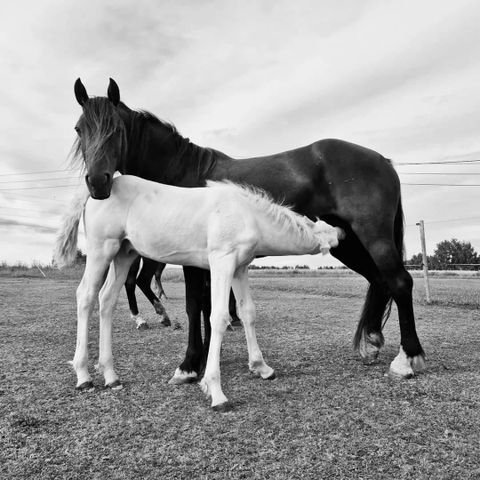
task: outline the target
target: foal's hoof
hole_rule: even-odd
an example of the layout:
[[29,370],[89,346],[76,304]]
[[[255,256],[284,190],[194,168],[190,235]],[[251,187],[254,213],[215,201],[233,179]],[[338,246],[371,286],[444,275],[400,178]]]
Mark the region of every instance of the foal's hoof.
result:
[[123,389],[123,386],[119,380],[115,380],[115,381],[111,383],[106,385],[106,389],[107,388],[113,391],[117,391]]
[[94,389],[94,385],[92,381],[87,381],[83,383],[77,386],[76,385],[76,390],[84,392],[85,391],[93,391]]
[[145,322],[137,325],[137,330],[148,330],[150,328],[148,324],[148,323]]
[[274,370],[268,377],[264,378],[264,380],[275,380],[276,378],[276,374]]
[[232,403],[227,401],[227,402],[222,403],[214,406],[212,408],[213,411],[221,413],[226,413],[232,410],[233,409],[233,405]]

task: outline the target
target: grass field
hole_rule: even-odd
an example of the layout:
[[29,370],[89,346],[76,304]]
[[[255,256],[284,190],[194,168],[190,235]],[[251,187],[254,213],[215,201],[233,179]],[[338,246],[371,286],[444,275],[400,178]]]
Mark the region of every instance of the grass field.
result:
[[[385,326],[386,346],[376,365],[364,366],[350,346],[366,287],[364,280],[347,272],[310,272],[287,274],[252,271],[251,282],[258,313],[258,338],[266,359],[276,371],[278,379],[272,382],[259,380],[248,373],[245,339],[241,330],[227,333],[222,354],[222,385],[235,409],[223,415],[212,412],[198,385],[175,387],[166,383],[184,356],[187,336],[183,284],[179,271],[167,272],[164,287],[170,299],[165,303],[171,317],[183,324],[183,330],[161,329],[147,300],[139,297],[141,309],[154,328],[138,333],[130,319],[124,293],[115,314],[114,348],[117,370],[126,388],[116,393],[102,388],[100,376],[93,376],[97,389],[90,393],[75,392],[75,375],[66,361],[73,358],[75,342],[75,290],[79,280],[79,270],[62,274],[48,271],[46,279],[37,273],[0,272],[0,479],[106,479],[113,478],[298,479],[321,478],[338,479],[431,479],[480,478],[480,277],[435,277],[430,280],[434,304],[425,305],[422,278],[415,278],[415,305],[418,332],[427,355],[427,371],[413,379],[397,383],[384,376],[400,344],[396,312]],[[97,316],[91,323],[90,357],[92,366],[97,356]]]

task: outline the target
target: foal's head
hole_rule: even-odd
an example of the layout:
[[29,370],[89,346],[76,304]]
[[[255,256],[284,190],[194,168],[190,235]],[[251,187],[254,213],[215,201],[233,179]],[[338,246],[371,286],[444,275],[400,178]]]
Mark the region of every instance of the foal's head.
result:
[[76,99],[84,110],[75,127],[78,136],[74,148],[74,157],[83,158],[84,166],[86,172],[85,179],[92,198],[97,199],[105,199],[109,197],[111,190],[114,172],[120,169],[126,153],[126,130],[117,108],[120,102],[120,95],[118,85],[111,78],[108,89],[108,97],[89,97],[80,79],[76,80],[74,88]]

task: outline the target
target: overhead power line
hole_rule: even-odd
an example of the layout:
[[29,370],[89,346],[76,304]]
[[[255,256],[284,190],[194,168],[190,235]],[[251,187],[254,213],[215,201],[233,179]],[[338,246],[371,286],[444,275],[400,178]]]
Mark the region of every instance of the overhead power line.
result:
[[4,173],[0,174],[1,177],[8,176],[13,176],[34,175],[49,174],[53,173],[68,172],[70,173],[75,170],[69,169],[62,169],[60,170],[55,170],[39,171],[31,172],[11,173]]
[[50,181],[57,181],[77,179],[78,181],[79,177],[78,176],[74,176],[72,177],[58,177],[52,178],[36,179],[18,180],[4,181],[0,181],[0,184],[4,184],[23,183],[41,182]]
[[407,183],[401,182],[402,185],[411,186],[439,186],[460,187],[480,187],[480,184],[465,184],[435,183]]
[[76,184],[74,185],[62,185],[46,186],[30,187],[0,188],[0,191],[10,191],[27,190],[42,189],[63,188],[71,188],[80,186],[82,184]]
[[415,165],[419,166],[426,165],[439,165],[462,164],[469,164],[480,163],[480,159],[475,159],[473,160],[444,161],[416,162],[404,162],[400,163],[394,162],[395,167],[396,166],[406,166],[411,165],[409,166]]

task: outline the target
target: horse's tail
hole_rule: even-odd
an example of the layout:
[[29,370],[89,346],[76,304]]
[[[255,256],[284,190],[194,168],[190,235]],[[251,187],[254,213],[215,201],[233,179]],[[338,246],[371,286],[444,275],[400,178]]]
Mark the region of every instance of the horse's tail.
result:
[[90,194],[88,190],[85,186],[74,198],[70,207],[65,213],[63,218],[62,225],[58,232],[53,257],[53,263],[60,268],[67,266],[73,263],[77,253],[78,231],[79,225],[85,206]]
[[[365,302],[353,341],[354,347],[358,351],[362,338],[367,332],[367,326],[372,316],[381,316],[382,320],[381,329],[383,327],[390,316],[393,300],[390,292],[378,285],[370,284],[367,293]],[[394,220],[394,241],[396,249],[400,258],[403,263],[404,251],[404,217],[401,199],[401,196],[398,203],[397,210]],[[377,345],[380,347],[383,345]]]

